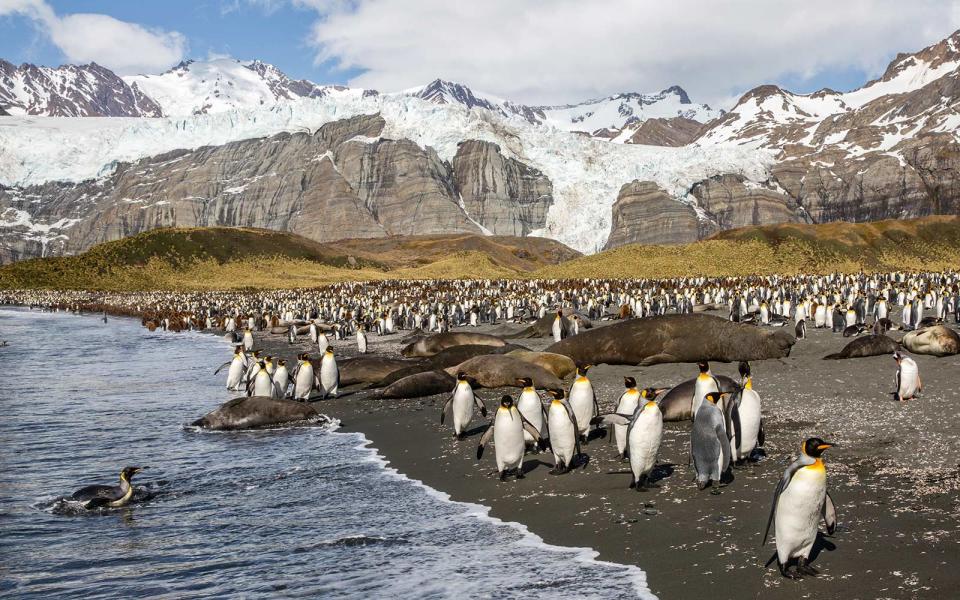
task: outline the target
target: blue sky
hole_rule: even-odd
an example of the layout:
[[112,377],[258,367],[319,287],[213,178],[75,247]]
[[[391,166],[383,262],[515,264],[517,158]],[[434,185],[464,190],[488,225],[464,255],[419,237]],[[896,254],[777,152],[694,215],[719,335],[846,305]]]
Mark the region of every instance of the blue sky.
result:
[[801,3],[779,3],[766,0],[679,0],[675,2],[620,0],[488,0],[464,3],[447,0],[0,0],[0,59],[48,65],[94,60],[121,73],[159,72],[183,59],[223,55],[271,62],[292,77],[392,91],[424,83],[436,77],[460,81],[485,92],[524,102],[567,102],[623,91],[655,91],[676,83],[687,89],[693,99],[728,107],[738,95],[755,86],[772,82],[799,93],[827,87],[843,91],[854,88],[880,73],[896,52],[914,51],[948,36],[960,23],[955,1],[846,0],[842,2],[811,0]]

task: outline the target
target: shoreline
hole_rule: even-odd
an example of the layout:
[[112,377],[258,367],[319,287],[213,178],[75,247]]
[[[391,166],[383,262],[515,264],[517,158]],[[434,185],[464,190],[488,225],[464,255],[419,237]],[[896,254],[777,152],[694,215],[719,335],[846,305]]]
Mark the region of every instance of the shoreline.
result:
[[[716,598],[935,598],[950,597],[960,584],[960,574],[949,569],[960,539],[960,426],[954,416],[960,396],[960,356],[940,358],[916,356],[925,384],[924,396],[903,406],[890,399],[895,363],[887,356],[835,361],[820,360],[850,340],[816,329],[785,359],[752,362],[755,388],[762,398],[767,435],[766,458],[734,471],[735,480],[716,495],[695,489],[687,463],[690,422],[666,423],[658,466],[660,487],[641,493],[629,489],[628,464],[617,462],[613,445],[597,438],[583,449],[591,458],[586,468],[561,476],[551,476],[552,457],[547,453],[525,457],[526,479],[499,483],[490,451],[478,465],[474,452],[485,420],[476,415],[468,439],[456,443],[449,429],[438,424],[443,395],[407,400],[381,400],[364,390],[343,389],[339,399],[314,402],[316,410],[341,420],[340,433],[361,432],[385,467],[454,501],[490,508],[486,515],[510,525],[517,523],[548,545],[595,551],[597,561],[640,567],[650,591],[661,599],[688,597],[694,584],[699,595],[706,584]],[[829,488],[838,506],[838,531],[811,556],[822,576],[797,582],[782,579],[775,566],[762,567],[775,550],[773,542],[760,547],[773,489],[804,437],[816,434],[841,444],[825,456]],[[668,386],[693,376],[694,365],[672,364],[647,367],[599,366],[589,371],[603,412],[611,410],[622,389],[622,375],[635,375],[639,385]],[[290,346],[283,336],[258,332],[256,348],[290,360],[300,351],[316,351],[307,339]],[[371,354],[396,356],[402,334],[370,338]],[[490,409],[501,393],[517,393],[510,389],[477,391]],[[354,341],[333,342],[339,357],[356,356]],[[713,373],[735,375],[737,365],[714,363]],[[537,351],[548,344],[546,338],[517,341]]]

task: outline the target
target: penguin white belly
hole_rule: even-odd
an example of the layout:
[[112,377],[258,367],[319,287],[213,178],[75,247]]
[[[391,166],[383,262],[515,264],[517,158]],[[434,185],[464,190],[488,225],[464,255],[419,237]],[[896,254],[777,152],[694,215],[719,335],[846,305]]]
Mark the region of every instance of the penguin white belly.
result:
[[306,399],[309,397],[314,385],[314,375],[312,365],[304,365],[306,366],[301,366],[297,374],[294,392],[294,399]]
[[899,375],[900,382],[898,392],[901,399],[910,399],[916,396],[919,390],[919,377],[918,368],[915,362],[906,357],[901,360]]
[[317,342],[319,352],[321,355],[326,352],[330,344],[329,340],[326,335],[321,333],[318,337]]
[[508,410],[501,407],[497,413],[493,438],[495,449],[498,471],[517,468],[521,466],[525,449],[522,422],[519,412],[514,408]]
[[277,370],[273,377],[274,381],[274,396],[278,398],[284,396],[286,390],[289,382],[289,374],[285,366],[281,366]]
[[252,351],[254,344],[253,336],[249,332],[245,332],[243,339],[244,347],[246,351]]
[[775,523],[776,546],[779,560],[783,564],[795,557],[808,557],[816,538],[823,505],[826,493],[826,472],[821,464],[800,468],[794,475],[786,489],[780,495],[777,505]]
[[548,425],[550,433],[550,440],[552,449],[556,462],[569,466],[575,454],[577,433],[574,429],[573,424],[569,418],[565,408],[561,405],[551,405],[548,414]]
[[630,465],[635,478],[639,479],[643,475],[649,475],[655,466],[661,442],[663,425],[662,414],[658,408],[653,407],[645,409],[638,417],[631,432],[629,443]]
[[357,341],[358,349],[359,353],[364,354],[367,352],[367,340],[366,335],[361,331],[357,331]]
[[576,381],[571,388],[569,401],[574,413],[580,434],[584,435],[589,431],[590,425],[590,421],[594,416],[594,400],[592,384],[587,381]]
[[321,393],[324,397],[329,396],[336,396],[338,392],[339,378],[339,372],[335,360],[324,357],[321,363],[320,373]]
[[888,311],[886,303],[881,303],[877,307],[876,315],[878,319],[884,319],[888,318]]
[[228,373],[227,384],[227,389],[236,390],[240,388],[242,382],[242,378],[244,370],[244,362],[240,359],[234,359],[231,363]]
[[554,342],[560,342],[562,339],[562,325],[561,320],[558,318],[554,320],[552,328],[552,333]]
[[261,371],[257,376],[254,383],[254,396],[262,396],[273,397],[273,386],[272,379],[266,371]]
[[[639,403],[639,392],[633,390],[624,393],[619,400],[616,410],[617,413],[623,415],[633,415],[637,408]],[[614,424],[614,432],[618,454],[623,455],[627,445],[627,435],[628,425]]]
[[816,308],[814,319],[815,323],[815,327],[819,328],[823,328],[826,324],[826,320],[827,312],[825,306],[820,305]]
[[[519,411],[544,438],[546,433],[543,426],[544,422],[542,407],[539,397],[535,391],[531,392],[526,390],[521,393],[517,403],[517,407]],[[523,435],[526,444],[533,444],[535,441],[530,433],[524,430]]]
[[473,416],[474,410],[474,395],[469,383],[458,383],[454,392],[454,396],[452,406],[454,432],[458,434],[466,430]]
[[693,399],[692,410],[692,415],[696,415],[704,400],[705,394],[712,392],[720,392],[713,377],[704,375],[699,375],[696,381]]
[[848,327],[855,325],[857,320],[856,313],[853,311],[847,311],[846,315],[845,324]]
[[743,389],[739,409],[739,413],[741,428],[741,444],[739,450],[736,446],[736,435],[731,441],[732,456],[737,459],[749,457],[757,445],[760,427],[761,415],[761,407],[760,398],[753,389]]

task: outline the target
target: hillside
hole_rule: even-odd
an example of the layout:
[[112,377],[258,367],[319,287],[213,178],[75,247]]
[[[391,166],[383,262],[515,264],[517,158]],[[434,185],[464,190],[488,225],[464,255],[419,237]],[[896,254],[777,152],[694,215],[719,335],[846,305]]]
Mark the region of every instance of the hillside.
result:
[[545,266],[579,256],[576,252],[552,240],[537,238],[488,237],[469,235],[395,237],[372,240],[347,240],[322,244],[297,235],[260,229],[215,227],[208,228],[157,229],[117,241],[100,244],[83,254],[72,257],[53,257],[23,261],[0,268],[0,289],[36,287],[66,289],[138,290],[143,289],[222,289],[311,287],[337,281],[399,278],[516,277]]
[[960,216],[935,216],[909,220],[888,220],[869,223],[789,224],[739,228],[721,232],[706,240],[684,245],[666,246],[633,244],[538,270],[534,276],[546,278],[597,277],[601,278],[702,276],[735,276],[755,274],[782,274],[875,271],[956,269],[960,264]]

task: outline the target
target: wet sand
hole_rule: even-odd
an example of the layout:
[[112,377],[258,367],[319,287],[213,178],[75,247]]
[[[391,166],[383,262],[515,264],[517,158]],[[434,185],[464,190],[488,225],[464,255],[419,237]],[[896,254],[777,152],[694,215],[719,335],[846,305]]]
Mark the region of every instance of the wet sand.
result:
[[[960,357],[915,356],[925,388],[921,398],[902,405],[892,400],[896,364],[890,356],[833,361],[821,360],[851,340],[824,330],[810,330],[808,339],[798,341],[789,358],[752,363],[755,389],[761,397],[767,437],[765,458],[734,470],[734,481],[718,490],[697,491],[688,461],[690,422],[666,423],[657,471],[659,487],[642,493],[629,489],[629,463],[617,461],[614,445],[597,438],[583,449],[590,459],[586,467],[563,476],[550,475],[551,454],[527,455],[524,480],[498,481],[492,447],[479,463],[474,456],[484,420],[477,415],[470,438],[457,443],[450,427],[438,424],[444,396],[405,400],[379,400],[367,391],[342,390],[340,399],[315,402],[316,409],[342,420],[344,431],[361,431],[397,470],[459,500],[490,506],[492,516],[524,524],[550,544],[594,548],[603,560],[637,565],[646,571],[650,590],[665,599],[707,594],[712,598],[954,598],[960,588],[960,571],[953,564],[960,551]],[[763,566],[776,550],[772,541],[760,547],[774,488],[804,439],[814,434],[840,445],[825,454],[829,488],[839,510],[836,535],[818,541],[812,560],[822,575],[799,582],[782,579],[775,565]],[[589,371],[603,412],[611,409],[622,391],[622,376],[633,375],[641,386],[669,386],[696,375],[695,365],[676,364],[647,367],[598,366]],[[258,348],[292,359],[309,341],[290,346],[282,336],[261,335]],[[370,353],[398,355],[400,335],[370,338]],[[334,344],[340,358],[357,354],[353,338]],[[480,390],[479,394],[492,410],[502,390]],[[736,377],[736,364],[715,363],[712,372]],[[515,340],[531,349],[543,349],[550,339]]]

